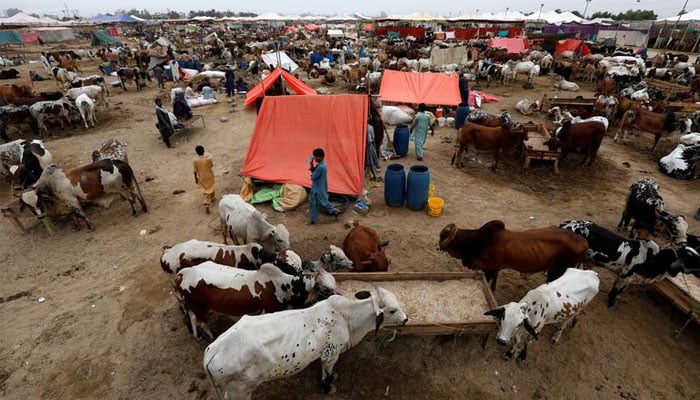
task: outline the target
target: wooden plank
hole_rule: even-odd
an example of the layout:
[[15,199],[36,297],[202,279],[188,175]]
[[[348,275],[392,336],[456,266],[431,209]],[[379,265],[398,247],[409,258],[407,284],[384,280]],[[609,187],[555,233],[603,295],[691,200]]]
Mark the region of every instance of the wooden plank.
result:
[[337,272],[331,273],[337,281],[351,280],[372,281],[390,281],[413,280],[434,280],[438,281],[456,279],[475,279],[477,273],[464,271],[465,272]]
[[471,334],[488,332],[494,329],[495,322],[484,322],[482,323],[460,323],[438,324],[423,324],[400,326],[389,326],[381,328],[379,334],[383,336],[393,335],[395,330],[398,335],[405,336],[411,335],[414,336],[424,336],[447,335],[445,334],[456,335]]
[[654,285],[655,289],[669,299],[674,304],[683,311],[700,325],[700,313],[693,314],[691,311],[699,305],[686,293],[668,279],[665,278]]

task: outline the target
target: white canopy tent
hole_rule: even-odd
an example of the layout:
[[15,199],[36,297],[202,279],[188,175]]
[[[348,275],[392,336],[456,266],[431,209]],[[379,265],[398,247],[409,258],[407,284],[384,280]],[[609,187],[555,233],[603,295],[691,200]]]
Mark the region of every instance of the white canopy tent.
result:
[[700,9],[696,9],[681,15],[680,18],[676,15],[668,18],[663,19],[660,21],[667,21],[674,22],[678,21],[683,22],[696,21],[700,21]]

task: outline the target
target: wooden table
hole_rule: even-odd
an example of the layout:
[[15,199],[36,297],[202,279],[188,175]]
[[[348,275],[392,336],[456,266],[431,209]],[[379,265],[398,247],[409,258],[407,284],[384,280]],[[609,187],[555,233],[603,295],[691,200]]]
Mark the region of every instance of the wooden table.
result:
[[561,150],[551,151],[544,143],[550,138],[543,133],[535,131],[529,131],[528,134],[529,139],[525,141],[522,149],[521,158],[523,169],[528,169],[532,160],[549,161],[553,161],[554,172],[558,174],[559,172],[558,164],[561,154]]

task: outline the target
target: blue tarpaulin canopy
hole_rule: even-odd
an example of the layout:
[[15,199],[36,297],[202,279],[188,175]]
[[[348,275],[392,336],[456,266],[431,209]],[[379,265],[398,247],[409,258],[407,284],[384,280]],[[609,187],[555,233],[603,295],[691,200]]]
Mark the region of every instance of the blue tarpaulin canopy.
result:
[[107,15],[99,14],[94,17],[90,19],[90,22],[99,24],[104,23],[135,23],[140,21],[134,18],[127,14],[124,13],[116,15]]

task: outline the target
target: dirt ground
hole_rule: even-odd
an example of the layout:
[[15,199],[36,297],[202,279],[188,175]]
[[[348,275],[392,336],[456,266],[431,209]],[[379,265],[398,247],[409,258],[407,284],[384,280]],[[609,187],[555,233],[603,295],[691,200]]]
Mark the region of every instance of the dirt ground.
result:
[[[218,216],[204,214],[191,171],[195,145],[203,144],[214,156],[218,195],[239,192],[243,178],[238,176],[255,120],[255,110],[244,110],[240,96],[232,108],[226,100],[194,111],[205,115],[206,127],[192,130],[190,142],[179,136],[168,150],[158,138],[152,99],[158,92],[153,86],[140,92],[111,89],[111,109],[98,111],[98,127],[84,132],[82,127],[60,130],[45,142],[58,166],[69,168],[87,164],[92,151],[105,139],[115,137],[128,143],[129,158],[149,206],[149,212],[131,218],[127,202],[116,202],[108,209],[88,208],[95,230],[72,232],[69,219],[56,220],[60,233],[50,237],[41,225],[25,235],[7,219],[0,222],[0,260],[5,277],[0,283],[0,393],[4,399],[214,399],[200,364],[207,342],[194,340],[185,327],[171,288],[172,277],[163,273],[158,262],[162,246],[193,239],[220,241]],[[574,329],[567,330],[556,347],[548,339],[553,330],[546,328],[542,340],[531,345],[528,361],[522,366],[499,359],[503,350],[491,336],[477,335],[430,337],[400,337],[392,341],[367,339],[341,357],[336,367],[338,392],[331,399],[700,399],[700,328],[693,322],[683,329],[688,317],[651,289],[632,286],[621,295],[616,309],[607,309],[605,301],[615,276],[598,268],[602,289]],[[510,229],[527,229],[557,224],[566,219],[586,218],[611,228],[617,224],[629,185],[643,176],[657,179],[670,211],[687,216],[691,233],[700,234],[700,223],[692,218],[700,200],[699,183],[675,180],[659,173],[656,160],[673,147],[673,140],[663,138],[656,153],[649,152],[652,135],[643,133],[624,146],[606,138],[594,167],[579,168],[576,156],[561,165],[561,174],[554,175],[550,164],[535,164],[526,172],[510,154],[495,173],[490,170],[490,155],[470,153],[464,168],[450,167],[455,132],[450,128],[440,128],[427,144],[425,157],[437,195],[446,200],[441,217],[384,206],[382,184],[370,184],[371,212],[360,220],[390,240],[391,271],[460,271],[461,264],[436,250],[439,232],[448,222],[473,229],[492,219],[502,219]],[[347,232],[342,223],[326,216],[318,226],[306,226],[306,207],[282,215],[263,205],[272,223],[284,223],[290,231],[293,248],[305,259],[316,258],[329,243],[340,244]],[[315,363],[294,378],[262,384],[255,393],[255,399],[326,399],[319,386],[320,364]],[[504,101],[485,105],[485,111],[510,110],[519,122],[531,119],[518,114],[512,106],[522,97],[539,98],[543,94],[571,97],[552,88],[552,78],[537,77],[535,90],[522,89],[523,77],[508,88],[496,83],[491,90]],[[498,304],[516,300],[545,280],[542,274],[524,278],[518,273],[503,271],[495,295]],[[0,188],[0,205],[14,199],[4,184]],[[34,82],[37,91],[55,88],[54,81]],[[398,161],[408,167],[416,162],[412,147],[408,157]],[[20,66],[25,83],[28,69],[41,70],[38,64]],[[581,95],[591,95],[592,86],[583,82]],[[85,63],[86,74],[95,72],[94,63]]]

